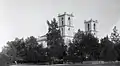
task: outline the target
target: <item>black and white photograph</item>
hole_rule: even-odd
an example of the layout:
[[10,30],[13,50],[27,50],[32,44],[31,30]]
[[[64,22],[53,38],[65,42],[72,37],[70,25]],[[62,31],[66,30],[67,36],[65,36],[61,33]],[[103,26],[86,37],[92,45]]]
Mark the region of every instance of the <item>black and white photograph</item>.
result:
[[0,66],[120,66],[120,0],[0,0]]

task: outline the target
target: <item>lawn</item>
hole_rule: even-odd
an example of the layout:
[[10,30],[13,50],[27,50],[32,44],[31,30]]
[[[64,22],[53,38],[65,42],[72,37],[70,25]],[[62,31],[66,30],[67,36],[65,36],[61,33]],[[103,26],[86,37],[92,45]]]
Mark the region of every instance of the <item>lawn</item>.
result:
[[109,65],[110,64],[106,65],[100,64],[99,65],[95,64],[81,64],[83,65],[79,64],[68,64],[70,65],[62,64],[59,64],[55,65],[10,65],[13,66],[120,66],[120,65],[113,64]]
[[84,64],[76,63],[74,64],[59,64],[47,65],[31,65],[23,64],[13,65],[9,65],[12,66],[120,66],[120,63],[110,63],[98,64]]

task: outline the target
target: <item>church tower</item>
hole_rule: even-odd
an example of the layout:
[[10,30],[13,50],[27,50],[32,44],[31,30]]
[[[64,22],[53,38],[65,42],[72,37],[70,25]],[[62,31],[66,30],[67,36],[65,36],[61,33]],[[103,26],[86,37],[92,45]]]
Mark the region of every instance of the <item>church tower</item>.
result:
[[92,20],[92,19],[88,21],[85,20],[84,22],[85,26],[85,32],[90,33],[91,33],[96,36],[97,32],[97,22],[98,24],[97,20]]
[[68,45],[69,42],[72,41],[73,37],[74,30],[73,21],[73,16],[74,18],[73,14],[67,14],[65,11],[64,14],[59,14],[58,17],[59,23],[58,23],[61,33],[62,36],[66,45]]

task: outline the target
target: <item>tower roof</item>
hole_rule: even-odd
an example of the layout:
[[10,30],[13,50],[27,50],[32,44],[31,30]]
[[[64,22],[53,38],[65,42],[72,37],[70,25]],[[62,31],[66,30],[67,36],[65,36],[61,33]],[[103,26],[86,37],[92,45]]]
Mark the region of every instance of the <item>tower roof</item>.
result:
[[65,15],[69,16],[74,17],[72,13],[70,14],[69,14],[65,12],[63,13],[65,14],[58,14],[58,17],[65,16]]
[[90,22],[94,22],[98,23],[98,21],[97,20],[93,20],[91,17],[91,19],[87,21],[85,20],[84,22],[86,23]]

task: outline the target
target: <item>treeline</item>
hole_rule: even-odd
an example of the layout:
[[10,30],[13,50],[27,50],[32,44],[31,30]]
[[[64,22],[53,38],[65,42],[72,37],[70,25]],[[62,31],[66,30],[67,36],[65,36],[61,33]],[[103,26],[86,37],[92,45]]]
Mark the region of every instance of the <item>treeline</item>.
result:
[[66,45],[65,45],[64,41],[60,33],[60,30],[58,26],[57,22],[54,17],[54,19],[51,22],[47,21],[49,27],[48,29],[48,33],[46,34],[47,40],[47,46],[46,48],[42,47],[45,45],[43,44],[38,44],[38,42],[36,38],[32,36],[29,37],[25,39],[23,38],[21,39],[17,38],[13,41],[9,41],[7,42],[7,46],[4,47],[0,55],[0,61],[1,59],[0,65],[3,64],[3,66],[5,61],[7,63],[5,64],[19,63],[46,63],[46,62],[50,64],[55,63],[62,63],[73,62],[73,63],[77,62],[90,61],[113,61],[120,60],[120,37],[117,29],[114,26],[113,31],[110,36],[107,36],[101,39],[100,39],[96,37],[90,33],[86,33],[86,32],[80,30],[80,28],[74,36],[73,39],[74,40],[68,43],[70,44]]

